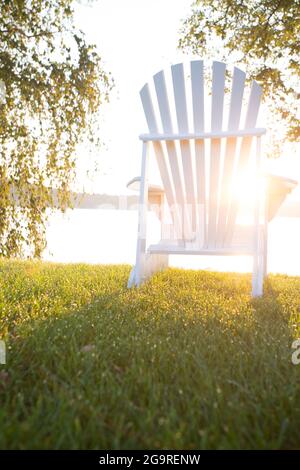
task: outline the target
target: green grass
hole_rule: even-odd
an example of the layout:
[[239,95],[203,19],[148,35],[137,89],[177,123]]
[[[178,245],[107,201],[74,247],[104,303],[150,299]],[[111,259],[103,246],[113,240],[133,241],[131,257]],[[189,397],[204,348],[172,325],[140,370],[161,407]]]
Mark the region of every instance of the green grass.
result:
[[36,262],[15,262],[1,261],[0,266],[0,287],[1,337],[7,340],[7,365],[0,365],[0,448],[7,448],[211,448],[300,448],[300,367],[291,364],[292,340],[300,336],[300,277],[270,276],[266,283],[264,298],[254,301],[250,297],[250,276],[170,269],[155,276],[140,289],[126,290],[126,283],[130,268],[126,266],[59,265]]

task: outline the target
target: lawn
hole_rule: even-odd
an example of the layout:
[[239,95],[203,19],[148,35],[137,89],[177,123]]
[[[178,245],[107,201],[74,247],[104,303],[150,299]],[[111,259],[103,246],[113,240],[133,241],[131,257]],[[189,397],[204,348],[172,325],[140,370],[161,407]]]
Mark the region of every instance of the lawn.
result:
[[300,277],[270,276],[266,283],[264,298],[255,301],[250,298],[250,275],[228,274],[170,269],[157,275],[140,289],[125,289],[130,266],[59,265],[39,262],[18,262],[0,261],[0,289],[1,337],[7,341],[7,365],[0,365],[0,448],[119,448],[123,449],[140,448],[300,448],[300,367],[291,363],[292,341],[300,336]]

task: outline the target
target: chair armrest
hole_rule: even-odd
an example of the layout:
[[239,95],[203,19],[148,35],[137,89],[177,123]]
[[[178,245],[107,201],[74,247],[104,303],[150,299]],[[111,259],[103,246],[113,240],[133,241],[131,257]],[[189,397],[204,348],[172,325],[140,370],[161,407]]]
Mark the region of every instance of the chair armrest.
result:
[[127,183],[126,187],[131,190],[139,192],[140,188],[140,183],[141,177],[134,177]]
[[[130,180],[127,184],[127,188],[131,190],[139,192],[140,188],[140,183],[141,177],[134,177],[134,178]],[[164,193],[164,189],[158,185],[156,185],[150,184],[148,187],[148,194],[163,195]]]
[[269,173],[264,173],[264,177],[270,179],[268,180],[273,182],[272,184],[278,185],[278,187],[284,187],[289,189],[289,191],[291,191],[298,185],[298,181],[293,179],[282,176],[277,175]]
[[[157,185],[149,185],[148,188],[148,201],[149,209],[152,210],[156,211],[156,207],[154,206],[160,206],[163,204],[164,196],[164,189]],[[139,177],[135,177],[128,182],[127,187],[128,189],[139,192],[140,188],[140,182],[141,178]]]
[[286,177],[265,173],[264,176],[267,181],[267,214],[268,221],[273,219],[289,193],[297,186],[298,182],[295,180]]
[[187,140],[199,140],[216,138],[220,139],[230,137],[260,137],[266,133],[266,128],[252,128],[250,129],[243,129],[232,131],[205,132],[199,133],[162,134],[151,134],[153,133],[145,134],[141,134],[138,138],[144,142],[146,142],[153,141],[151,142],[160,141],[169,141],[180,140],[178,141]]

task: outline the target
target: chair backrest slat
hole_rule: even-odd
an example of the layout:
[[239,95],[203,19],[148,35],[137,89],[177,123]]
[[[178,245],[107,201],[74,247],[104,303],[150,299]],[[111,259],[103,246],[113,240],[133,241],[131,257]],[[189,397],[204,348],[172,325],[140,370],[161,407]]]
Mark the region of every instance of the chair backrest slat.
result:
[[[259,109],[262,92],[261,87],[253,80],[250,93],[245,121],[245,128],[254,128],[257,120]],[[235,178],[238,180],[241,176],[249,160],[253,138],[249,136],[242,138]],[[239,208],[239,202],[238,198],[232,198],[230,205],[225,237],[225,243],[230,244],[232,240],[235,225]]]
[[[162,143],[160,142],[153,142],[153,145],[156,157],[157,162],[165,192],[168,204],[171,208],[175,204],[175,200],[172,181],[171,180],[164,153]],[[158,129],[157,120],[156,120],[152,101],[150,93],[148,83],[140,90],[140,95],[146,119],[150,132],[157,133]]]
[[[220,200],[218,218],[218,228],[217,243],[218,247],[223,246],[225,235],[227,218],[232,190],[234,165],[236,150],[237,138],[233,137],[227,139],[226,144],[222,178],[220,196]],[[246,74],[235,66],[233,74],[232,84],[229,108],[228,124],[227,129],[230,131],[238,130],[239,128],[245,81]]]
[[[203,140],[195,139],[195,165],[196,171],[197,205],[197,230],[202,231],[203,237],[203,244],[206,245],[207,235],[206,204],[206,191],[205,158],[205,148]],[[203,61],[191,61],[191,80],[193,109],[193,119],[194,131],[199,133],[204,132],[204,78]]]
[[[176,207],[172,207],[171,211],[176,213],[177,224],[182,225],[183,237],[185,236],[189,237],[191,232],[187,210],[182,178],[181,176],[176,146],[174,141],[167,141],[166,145],[173,181],[176,203]],[[160,70],[154,77],[154,81],[161,118],[164,133],[173,133],[173,128],[167,91],[164,72]]]
[[[190,218],[189,223],[194,233],[196,230],[196,215],[195,196],[191,149],[189,140],[180,140],[180,146],[185,189],[187,208],[187,216]],[[189,129],[187,105],[183,64],[179,64],[171,66],[176,112],[179,133],[188,133]]]
[[[219,191],[219,187],[220,165],[221,161],[220,157],[221,153],[221,139],[212,139],[211,143],[210,160],[209,194],[208,234],[208,247],[213,249],[216,245],[217,225],[217,214]],[[212,71],[212,88],[211,111],[211,131],[219,131],[222,129],[223,117],[224,92],[225,90],[225,75],[226,67],[224,63],[214,61]]]

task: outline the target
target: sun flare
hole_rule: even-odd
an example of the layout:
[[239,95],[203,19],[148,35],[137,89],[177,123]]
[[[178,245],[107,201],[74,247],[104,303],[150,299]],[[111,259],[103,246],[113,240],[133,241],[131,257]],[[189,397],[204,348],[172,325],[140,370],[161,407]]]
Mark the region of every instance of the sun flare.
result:
[[232,194],[233,198],[238,201],[241,207],[245,206],[246,207],[252,206],[257,196],[260,200],[264,200],[266,192],[266,178],[262,174],[258,175],[256,173],[253,169],[247,169],[240,174],[235,180],[233,184]]

